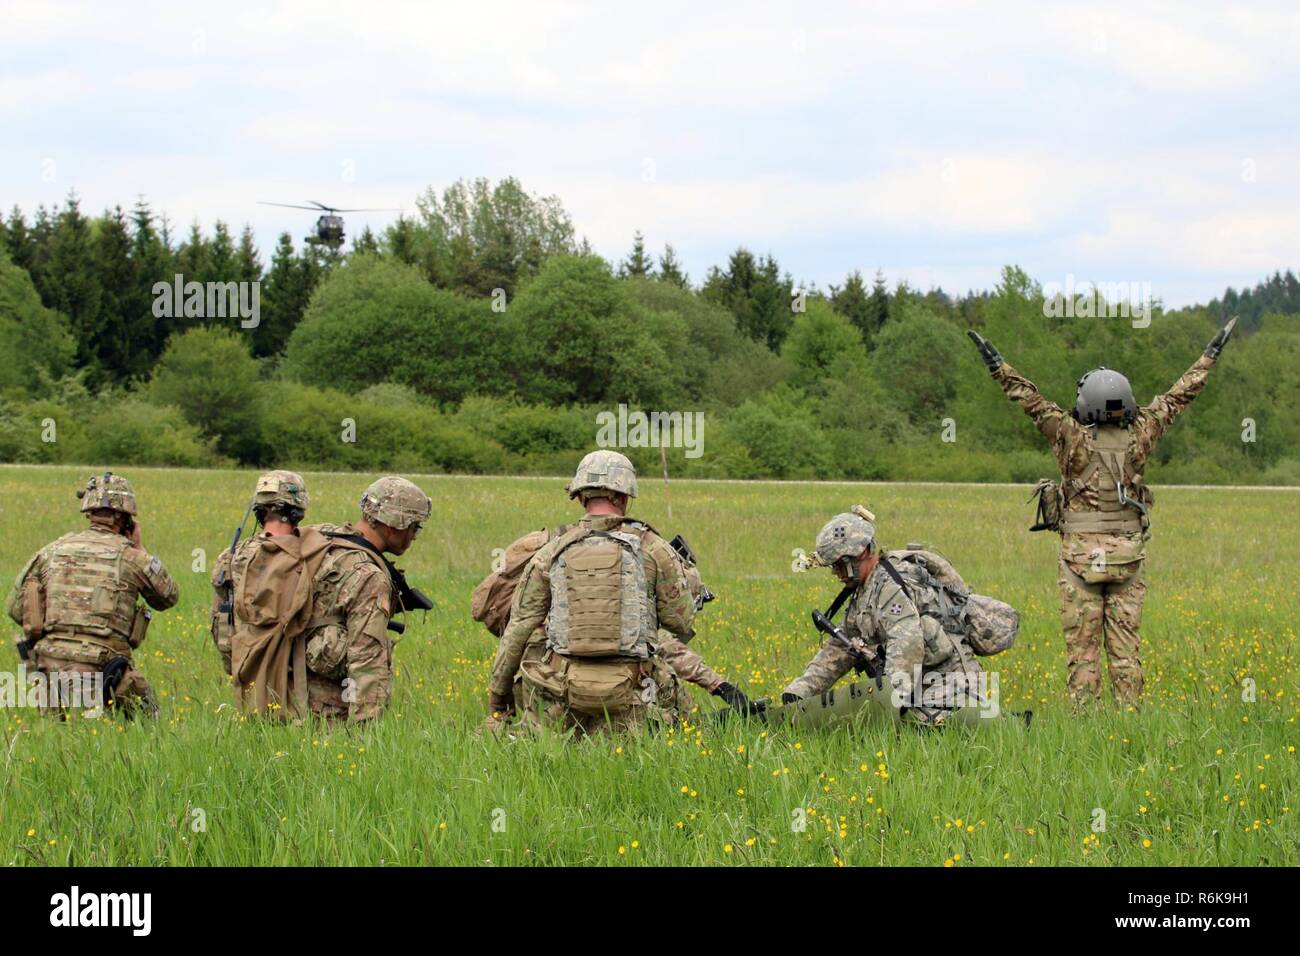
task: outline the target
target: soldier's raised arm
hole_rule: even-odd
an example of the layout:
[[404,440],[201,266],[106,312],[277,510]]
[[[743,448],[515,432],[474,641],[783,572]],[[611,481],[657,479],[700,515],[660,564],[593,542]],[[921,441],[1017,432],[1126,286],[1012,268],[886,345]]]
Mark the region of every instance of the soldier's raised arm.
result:
[[1135,431],[1139,454],[1145,458],[1160,437],[1205,387],[1209,370],[1214,367],[1235,326],[1237,319],[1233,318],[1209,343],[1203,353],[1166,393],[1157,396],[1138,413]]
[[993,379],[997,382],[1009,399],[1018,403],[1031,418],[1040,432],[1050,441],[1055,441],[1063,428],[1078,427],[1074,421],[1065,410],[1041,394],[1034,384],[1018,372],[1004,360],[993,344],[972,330],[968,330],[968,335],[978,348]]
[[702,656],[688,647],[685,643],[662,630],[659,635],[659,654],[680,678],[703,688],[711,694],[725,683],[724,678],[706,664]]
[[161,559],[150,554],[137,544],[123,550],[122,560],[123,566],[129,569],[133,581],[138,588],[140,596],[155,610],[165,610],[175,606],[179,597],[179,587],[163,565]]

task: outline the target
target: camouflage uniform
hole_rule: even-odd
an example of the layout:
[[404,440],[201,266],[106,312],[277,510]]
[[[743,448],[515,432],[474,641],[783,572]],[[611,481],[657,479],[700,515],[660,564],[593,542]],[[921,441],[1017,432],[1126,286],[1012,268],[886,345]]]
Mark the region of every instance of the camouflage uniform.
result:
[[1139,629],[1146,588],[1142,573],[1149,533],[1144,515],[1117,502],[1116,477],[1103,460],[1109,454],[1144,505],[1153,499],[1141,481],[1145,465],[1159,438],[1203,388],[1216,359],[1207,354],[1198,359],[1171,389],[1137,412],[1131,427],[1104,424],[1085,426],[1045,396],[1005,361],[991,374],[1011,400],[1018,402],[1049,442],[1061,471],[1065,501],[1059,569],[1061,615],[1068,660],[1068,691],[1077,705],[1101,697],[1100,646],[1105,643],[1112,691],[1119,702],[1137,704],[1144,688],[1139,651]]
[[[232,610],[228,593],[232,580],[232,551],[229,547],[221,552],[215,563],[211,579],[214,594],[211,615],[211,634],[227,675],[231,674],[232,637],[234,628]],[[288,506],[299,509],[304,514],[310,502],[305,483],[299,474],[283,470],[274,470],[261,476],[255,488],[251,507],[255,509],[270,506]],[[267,532],[261,532],[254,538],[242,540],[236,547],[238,563],[245,567],[258,548],[257,539],[268,537]]]
[[[314,714],[331,718],[365,720],[381,716],[391,699],[392,653],[396,640],[386,628],[396,606],[392,582],[382,559],[364,548],[337,543],[328,552],[313,582],[313,618],[304,635],[307,642],[308,702]],[[315,530],[351,535],[359,533],[351,524],[340,527],[320,524]]]
[[[47,675],[75,673],[76,693],[92,693],[91,675],[101,674],[109,661],[125,662],[125,672],[112,695],[128,714],[137,707],[155,716],[158,702],[149,684],[134,666],[131,652],[144,641],[148,612],[136,603],[139,597],[157,611],[175,606],[179,589],[160,561],[112,529],[112,518],[92,513],[89,529],[64,535],[34,555],[16,579],[8,601],[8,611],[31,641],[35,669]],[[119,476],[92,477],[82,499],[83,512],[102,508],[130,515],[137,513],[130,485]],[[51,698],[42,712],[55,714],[61,710]]]
[[[672,723],[680,698],[675,675],[653,644],[644,643],[645,630],[634,646],[641,650],[636,656],[589,657],[576,654],[567,642],[574,639],[583,626],[569,619],[567,608],[557,608],[552,618],[552,566],[568,553],[565,549],[592,540],[575,538],[584,530],[601,536],[635,534],[645,587],[639,608],[651,636],[663,630],[679,637],[689,637],[696,607],[682,564],[673,548],[649,527],[616,514],[586,514],[571,531],[546,543],[530,560],[516,590],[507,627],[493,665],[489,690],[494,699],[505,700],[513,693],[516,674],[521,673],[519,710],[526,726],[546,726],[587,735],[632,729],[649,720]],[[604,497],[613,494],[636,495],[635,473],[629,461],[617,452],[599,451],[586,455],[569,487],[570,497]],[[546,645],[529,641],[545,620],[548,632]],[[627,612],[626,594],[619,599],[620,614]]]
[[[884,651],[884,672],[899,701],[914,700],[916,674],[922,674],[923,688],[931,674],[982,673],[974,653],[963,638],[942,628],[933,591],[914,579],[905,563],[895,568],[912,592],[910,597],[879,563],[849,599],[842,629],[852,639],[859,639]],[[801,676],[789,684],[783,692],[805,698],[824,693],[852,669],[857,661],[853,653],[833,640],[824,644]]]

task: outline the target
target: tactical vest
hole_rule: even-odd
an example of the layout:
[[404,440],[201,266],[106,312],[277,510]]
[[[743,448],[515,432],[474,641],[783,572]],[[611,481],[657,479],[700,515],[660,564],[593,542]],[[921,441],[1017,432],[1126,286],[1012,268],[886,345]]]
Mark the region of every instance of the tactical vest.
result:
[[1143,533],[1148,525],[1146,509],[1152,500],[1151,493],[1142,482],[1142,477],[1128,466],[1128,453],[1132,439],[1129,429],[1116,426],[1099,425],[1089,431],[1087,465],[1077,477],[1067,479],[1065,492],[1067,501],[1073,500],[1085,489],[1091,487],[1095,492],[1098,504],[1096,510],[1076,511],[1067,509],[1061,514],[1061,533]]
[[64,536],[50,546],[45,591],[45,631],[52,636],[60,630],[95,636],[129,641],[138,593],[135,584],[124,578],[121,566],[123,553],[130,543],[122,536],[94,531],[85,531]]
[[632,531],[599,531],[578,525],[560,537],[550,565],[551,604],[546,627],[548,645],[559,654],[574,657],[648,659],[651,655],[657,628],[656,604],[649,588],[642,558],[642,532]]

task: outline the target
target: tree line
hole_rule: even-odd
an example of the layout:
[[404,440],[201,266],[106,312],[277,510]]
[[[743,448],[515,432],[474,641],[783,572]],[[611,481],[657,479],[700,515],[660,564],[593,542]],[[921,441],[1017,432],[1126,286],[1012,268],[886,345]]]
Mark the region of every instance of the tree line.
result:
[[[1157,302],[1149,327],[1109,316],[1099,293],[1085,290],[1089,308],[1049,309],[1041,284],[1013,265],[994,289],[955,296],[852,273],[824,290],[797,281],[772,257],[741,248],[693,282],[670,245],[652,253],[638,232],[625,258],[607,263],[580,237],[559,198],[531,195],[516,181],[479,179],[423,192],[415,209],[378,234],[364,229],[343,253],[281,235],[266,266],[248,227],[237,236],[221,221],[206,233],[196,223],[181,237],[143,200],[89,218],[73,195],[60,208],[0,218],[0,336],[13,360],[0,371],[0,460],[192,465],[289,463],[311,467],[560,474],[595,440],[597,413],[616,407],[705,412],[704,454],[694,459],[669,449],[677,474],[723,477],[1031,480],[1053,469],[1041,439],[993,385],[962,331],[976,327],[1059,403],[1069,403],[1077,376],[1101,363],[1125,371],[1143,403],[1173,383],[1227,316],[1241,315],[1241,330],[1202,397],[1161,446],[1150,476],[1157,481],[1300,483],[1300,388],[1300,285],[1289,270],[1200,306],[1165,311]],[[188,282],[260,282],[260,315],[247,329],[236,318],[156,313],[154,287],[178,274]],[[629,450],[641,464],[658,463],[657,447]]]

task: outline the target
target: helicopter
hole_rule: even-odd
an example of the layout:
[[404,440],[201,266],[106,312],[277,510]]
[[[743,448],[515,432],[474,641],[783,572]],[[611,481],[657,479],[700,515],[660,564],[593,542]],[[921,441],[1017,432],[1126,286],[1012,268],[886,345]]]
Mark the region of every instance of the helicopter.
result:
[[315,212],[322,212],[316,223],[315,235],[305,237],[304,241],[313,245],[323,245],[335,253],[342,247],[345,238],[344,223],[341,213],[376,212],[401,212],[401,209],[341,209],[325,205],[314,200],[307,200],[313,205],[304,205],[259,201],[259,204],[288,208],[303,209]]

